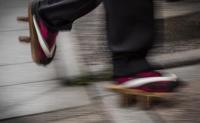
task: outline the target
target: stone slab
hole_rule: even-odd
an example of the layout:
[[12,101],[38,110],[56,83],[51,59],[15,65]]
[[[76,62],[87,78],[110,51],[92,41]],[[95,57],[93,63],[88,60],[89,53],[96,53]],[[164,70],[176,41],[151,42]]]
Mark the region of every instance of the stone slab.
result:
[[146,111],[142,110],[137,107],[133,106],[127,108],[123,107],[124,108],[120,107],[119,102],[119,98],[117,94],[111,92],[107,92],[106,88],[105,90],[105,85],[111,83],[109,82],[104,82],[95,84],[96,92],[97,90],[96,95],[93,96],[96,97],[101,97],[103,103],[106,111],[114,122],[119,123],[133,123],[131,122],[138,123],[147,123],[145,122],[152,123],[161,123],[165,121],[167,122],[165,123],[176,123],[176,121],[180,122],[188,123],[186,122],[193,121],[194,123],[198,123],[200,121],[197,115],[200,113],[199,109],[197,108],[199,104],[199,98],[198,100],[199,90],[199,84],[198,80],[200,80],[200,76],[199,78],[200,72],[200,65],[198,64],[199,65],[185,66],[185,67],[162,70],[165,72],[171,72],[177,74],[180,79],[185,81],[188,82],[189,86],[181,90],[170,98],[166,99],[166,103],[161,103],[161,105],[154,106],[152,110],[148,111]]
[[174,97],[169,100],[164,102],[159,105],[155,106],[152,110],[156,113],[155,114],[159,116],[162,122],[159,123],[198,123],[200,122],[200,116],[199,118],[200,111],[199,107],[200,101],[200,91],[199,93],[200,86],[199,81],[193,81],[189,83],[188,83],[187,87],[181,89]]
[[46,67],[38,66],[32,63],[27,63],[29,64],[20,64],[16,65],[2,66],[0,68],[0,86],[6,86],[15,84],[26,83],[32,82],[41,81],[49,80],[57,78],[56,70],[55,69],[53,64],[50,65]]
[[198,12],[200,11],[199,6],[200,8],[200,2],[198,1],[187,1],[183,0],[176,2],[168,2],[161,0],[155,0],[155,5],[157,9],[156,10],[156,18],[170,18],[178,16],[181,16],[193,13]]
[[96,84],[96,97],[100,96],[102,100],[104,107],[104,109],[107,113],[111,120],[112,121],[115,123],[150,123],[154,123],[153,119],[152,121],[150,114],[149,116],[147,111],[141,110],[137,107],[133,106],[134,107],[127,107],[129,108],[121,107],[119,104],[119,95],[116,94],[111,92],[107,92],[109,91],[105,89],[105,86],[111,82],[104,82]]
[[54,111],[58,110],[62,110],[68,108],[80,107],[81,106],[90,104],[90,101],[86,91],[84,87],[71,87],[63,86],[60,82],[56,80],[52,81],[47,81],[36,83],[22,84],[13,86],[1,87],[0,88],[0,98],[1,96],[0,103],[0,119],[10,118],[41,113]]

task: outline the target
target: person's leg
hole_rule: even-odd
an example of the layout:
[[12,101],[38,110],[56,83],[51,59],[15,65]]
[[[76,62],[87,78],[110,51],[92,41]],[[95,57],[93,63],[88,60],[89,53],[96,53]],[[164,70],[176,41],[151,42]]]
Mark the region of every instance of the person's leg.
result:
[[150,92],[171,92],[177,87],[179,83],[175,74],[163,74],[152,69],[151,65],[147,62],[146,57],[149,50],[152,46],[154,39],[154,21],[153,0],[104,0],[106,10],[107,20],[107,35],[109,46],[111,50],[113,59],[114,79],[115,84],[119,84],[122,88],[119,89],[130,88],[137,89]]
[[60,30],[70,30],[73,22],[74,21],[80,17],[86,14],[92,10],[100,4],[101,0],[41,0],[32,0],[29,5],[29,22],[31,35],[30,40],[31,38],[31,48],[33,60],[38,64],[46,65],[50,63],[53,59],[55,55],[56,47],[56,39],[57,35]]
[[149,70],[152,68],[151,67],[145,58],[149,50],[152,46],[154,39],[154,21],[153,4],[152,0],[104,0],[105,6],[107,13],[106,12],[107,18],[107,36],[109,43],[110,48],[113,56],[114,74],[115,77],[133,75],[136,73],[143,71]]
[[[115,77],[122,77],[122,82],[131,78],[123,78],[125,76],[134,76],[131,79],[138,80],[134,78],[136,74],[136,77],[153,77],[157,76],[156,81],[152,82],[152,78],[148,78],[147,82],[145,78],[142,82],[144,86],[143,90],[146,90],[155,91],[155,87],[160,87],[156,90],[166,91],[172,88],[168,87],[175,83],[171,84],[169,80],[175,80],[177,76],[172,76],[160,78],[161,74],[151,71],[151,67],[148,63],[145,58],[147,54],[149,49],[152,45],[153,40],[154,36],[153,5],[152,0],[105,0],[105,4],[107,12],[107,18],[108,38],[110,47],[113,54],[114,73]],[[55,43],[57,32],[60,30],[67,30],[71,28],[70,24],[76,19],[82,16],[90,11],[98,5],[101,1],[89,0],[76,0],[69,3],[69,0],[45,0],[38,2],[36,1],[32,2],[29,8],[29,22],[31,30],[31,41],[32,53],[35,58],[39,64],[48,64],[52,59],[54,55],[51,53],[55,53]],[[136,83],[137,87],[140,88],[142,87],[137,85],[141,85],[141,79],[139,83],[131,82],[131,85]],[[150,84],[156,82],[156,86],[151,87],[145,85]],[[145,71],[150,71],[150,72],[143,72]],[[162,82],[159,80],[162,79]]]

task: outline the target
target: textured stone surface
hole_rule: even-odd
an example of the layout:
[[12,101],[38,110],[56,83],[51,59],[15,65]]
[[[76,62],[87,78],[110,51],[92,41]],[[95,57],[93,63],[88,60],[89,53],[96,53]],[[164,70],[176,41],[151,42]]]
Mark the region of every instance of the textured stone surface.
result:
[[96,95],[92,95],[95,97],[101,97],[103,105],[104,105],[104,109],[110,117],[114,123],[149,123],[154,123],[154,122],[145,110],[141,110],[137,107],[133,106],[129,107],[121,107],[119,101],[119,95],[115,94],[117,93],[110,92],[105,88],[107,84],[111,83],[109,82],[102,82],[94,85],[96,89]]
[[60,81],[52,80],[53,81],[48,81],[38,82],[26,84],[13,85],[13,86],[0,87],[0,119],[2,119],[16,117],[35,114],[53,111],[60,110],[67,108],[72,108],[90,104],[91,103],[86,91],[84,87],[68,87],[61,84]]
[[109,123],[111,122],[108,116],[106,116],[104,110],[103,112],[101,104],[97,102],[93,104],[75,108],[58,110],[57,111],[45,113],[22,117],[11,119],[4,120],[0,121],[2,123],[81,123]]
[[161,103],[160,106],[156,106],[153,110],[157,113],[155,114],[159,115],[161,119],[162,118],[165,123],[199,123],[200,121],[199,113],[200,113],[199,105],[200,103],[200,96],[199,98],[200,92],[199,93],[200,86],[199,81],[192,81],[194,82],[190,82],[187,87],[183,89],[179,92],[176,95],[165,102]]
[[181,80],[185,81],[187,85],[183,88],[181,88],[178,92],[168,96],[168,97],[162,99],[160,103],[154,103],[153,107],[149,110],[148,111],[142,110],[141,110],[136,106],[134,105],[130,107],[125,108],[121,108],[119,104],[118,96],[115,93],[109,92],[105,89],[105,86],[110,82],[103,82],[95,84],[97,93],[92,97],[101,97],[102,101],[105,106],[105,109],[110,115],[116,123],[121,122],[127,123],[132,122],[141,123],[145,122],[162,123],[199,123],[200,121],[199,115],[200,111],[199,107],[200,101],[199,94],[200,96],[199,88],[200,90],[200,85],[198,80],[200,80],[200,76],[199,78],[200,72],[200,65],[198,64],[199,65],[195,65],[178,68],[168,69],[164,70],[164,72],[171,72],[177,74],[177,75]]

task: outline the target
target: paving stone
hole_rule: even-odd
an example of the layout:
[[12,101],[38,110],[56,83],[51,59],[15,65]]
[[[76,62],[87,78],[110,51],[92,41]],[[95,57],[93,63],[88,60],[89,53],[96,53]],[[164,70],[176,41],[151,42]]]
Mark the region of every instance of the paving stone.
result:
[[62,122],[67,123],[75,122],[96,123],[109,123],[111,122],[109,118],[105,113],[102,108],[102,106],[100,102],[98,101],[96,102],[91,104],[73,108],[59,110],[51,112],[44,113],[32,115],[27,116],[23,117],[13,118],[11,119],[1,120],[0,123],[58,123]]
[[[194,123],[198,123],[200,121],[197,115],[200,113],[199,109],[197,108],[199,104],[199,98],[198,100],[199,91],[198,91],[200,86],[199,86],[198,82],[200,73],[200,68],[199,70],[200,65],[191,65],[193,66],[188,66],[179,68],[167,69],[162,71],[167,72],[172,72],[176,74],[183,80],[187,82],[190,86],[173,95],[168,98],[165,99],[167,103],[162,103],[158,105],[153,106],[153,110],[147,111],[142,110],[135,106],[127,107],[129,108],[120,107],[119,102],[119,98],[117,94],[112,93],[105,90],[105,85],[111,82],[104,82],[95,84],[97,93],[96,94],[97,97],[100,96],[104,105],[105,105],[105,109],[111,117],[112,118],[114,122],[118,123],[133,123],[131,122],[138,123],[147,123],[145,122],[160,123],[166,121],[166,123],[176,123],[176,121],[181,122],[187,123],[189,121],[194,121]],[[189,112],[190,114],[187,113]]]
[[139,108],[132,106],[134,107],[123,108],[125,107],[120,107],[119,102],[119,98],[116,94],[115,96],[107,96],[103,98],[103,102],[105,106],[105,109],[111,117],[115,123],[148,123],[146,122],[150,123],[154,123],[154,122],[151,117],[150,115],[147,114],[149,113],[143,110],[137,109]]
[[200,79],[200,64],[195,64],[197,65],[192,65],[188,66],[175,68],[163,70],[163,71],[168,72],[174,73],[177,74],[178,77],[182,80],[188,82],[199,81]]
[[22,0],[16,1],[10,0],[6,0],[6,2],[2,0],[0,0],[0,9],[6,9],[19,8],[26,7],[24,6],[28,5],[28,2],[30,1],[26,0]]
[[12,31],[19,30],[24,30],[28,28],[28,25],[25,23],[21,23],[17,22],[16,18],[18,17],[16,16],[24,16],[28,15],[26,13],[26,9],[24,8],[14,8],[16,7],[12,8],[0,9],[0,13],[2,17],[0,21],[0,32]]
[[103,117],[103,116],[96,114],[91,114],[91,115],[76,117],[67,119],[55,121],[53,122],[49,122],[52,123],[81,123],[79,122],[84,123],[106,123]]
[[53,111],[69,108],[79,107],[85,105],[87,105],[91,103],[86,91],[84,87],[71,87],[63,86],[60,82],[60,81],[53,80],[51,81],[42,82],[36,83],[22,84],[11,86],[4,87],[0,87],[0,98],[1,96],[0,103],[0,119],[23,116]]
[[162,0],[155,0],[155,6],[157,7],[156,12],[156,17],[159,18],[168,18],[173,17],[180,16],[196,12],[199,12],[200,11],[199,6],[200,8],[200,2],[198,1],[187,1],[183,0],[176,2],[166,2]]
[[105,89],[105,86],[111,82],[101,82],[96,84],[96,91],[97,97],[100,96],[101,96],[102,101],[104,106],[104,109],[110,117],[114,123],[149,123],[154,123],[154,122],[148,114],[148,112],[141,110],[137,107],[133,106],[134,107],[130,107],[124,108],[126,107],[121,107],[119,103],[119,95],[115,94],[117,93],[107,92],[109,91]]
[[25,64],[20,64],[16,65],[2,66],[0,68],[0,86],[6,86],[15,84],[26,83],[40,81],[42,81],[54,79],[58,77],[56,73],[56,71],[53,64],[50,65],[46,67],[40,66],[35,65],[37,64],[32,63],[29,63]]
[[31,49],[29,44],[24,43],[20,43],[18,40],[18,36],[21,35],[28,35],[28,30],[24,31],[20,31],[4,32],[0,32],[0,59],[1,57],[0,65],[4,65],[20,63],[28,62],[32,62],[31,53]]
[[199,81],[195,81],[188,83],[188,86],[182,89],[173,97],[169,100],[161,103],[161,104],[154,107],[153,110],[154,112],[155,110],[155,114],[159,115],[163,122],[168,123],[199,123],[200,121],[200,116],[199,118],[200,111],[199,107],[198,109],[200,102],[200,96],[199,98],[200,92],[199,93],[200,86]]

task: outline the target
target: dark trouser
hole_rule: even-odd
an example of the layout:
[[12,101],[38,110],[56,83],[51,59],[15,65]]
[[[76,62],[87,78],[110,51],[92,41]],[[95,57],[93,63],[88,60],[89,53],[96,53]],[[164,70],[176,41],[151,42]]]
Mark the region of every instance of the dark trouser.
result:
[[[104,0],[105,10],[106,8],[107,26],[107,33],[108,43],[112,53],[113,59],[114,75],[115,77],[132,75],[138,72],[143,71],[150,70],[151,68],[146,59],[146,56],[149,50],[152,46],[154,38],[154,25],[153,0]],[[58,30],[65,30],[70,29],[73,21],[86,14],[95,8],[102,0],[44,0],[40,3],[39,12],[40,16],[45,20],[47,24],[51,29]]]

